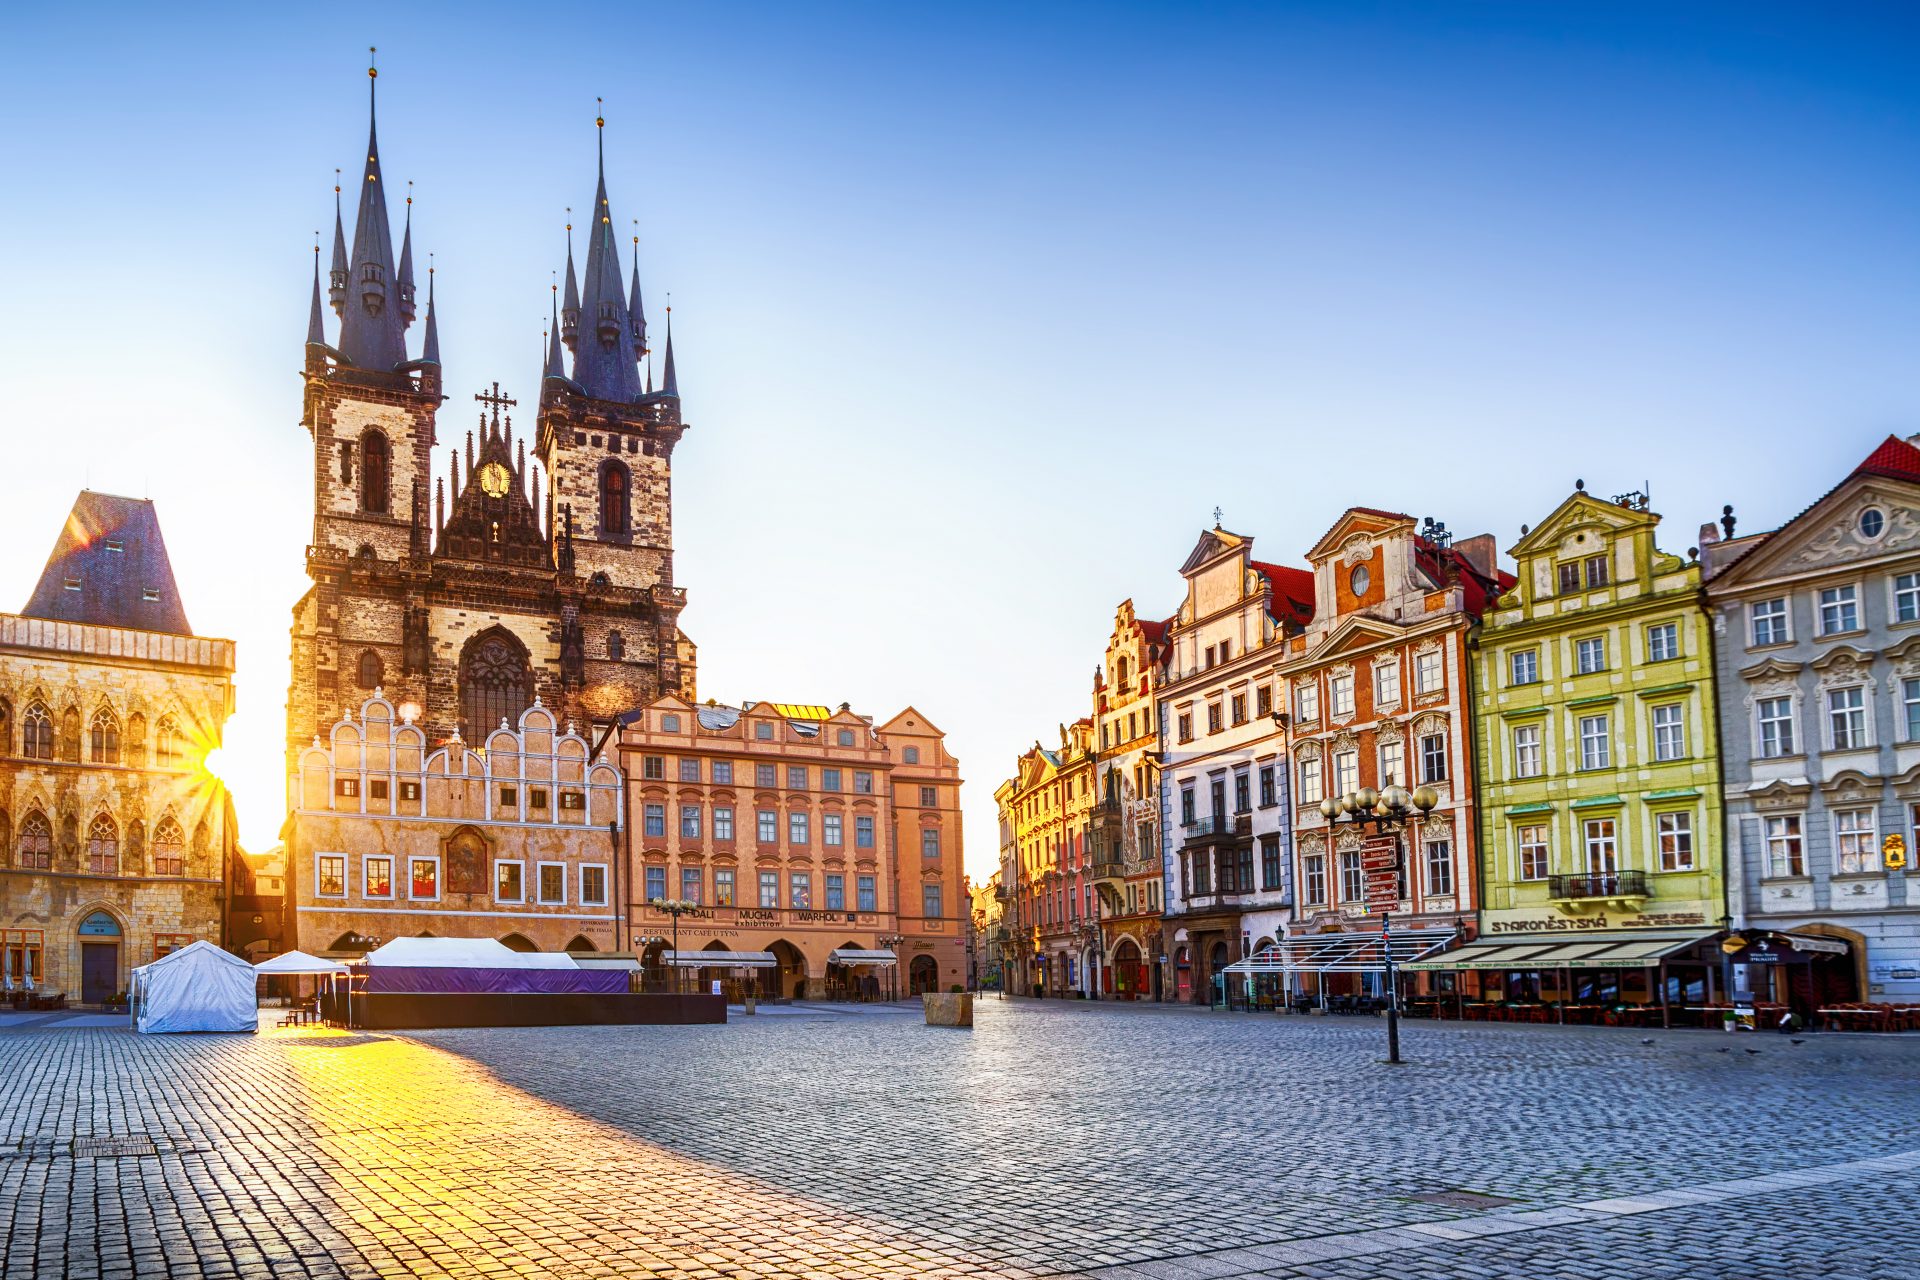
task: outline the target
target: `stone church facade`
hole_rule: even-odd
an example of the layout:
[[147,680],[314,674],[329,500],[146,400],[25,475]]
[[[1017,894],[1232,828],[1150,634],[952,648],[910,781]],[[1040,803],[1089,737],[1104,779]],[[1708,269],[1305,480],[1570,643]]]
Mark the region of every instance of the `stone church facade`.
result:
[[70,1003],[99,1004],[128,990],[130,969],[197,939],[222,943],[227,876],[236,859],[234,814],[226,792],[203,766],[233,708],[234,644],[193,635],[181,605],[152,503],[85,491],[77,499],[30,600],[19,614],[0,614],[0,975],[0,989],[64,995]]
[[[530,440],[513,428],[514,395],[483,391],[478,421],[460,439],[439,430],[444,391],[430,273],[419,356],[409,356],[406,335],[417,309],[410,217],[395,261],[375,137],[371,131],[351,251],[339,216],[324,294],[317,256],[304,365],[303,423],[313,440],[314,525],[306,563],[312,586],[294,608],[287,744],[290,772],[302,750],[377,691],[410,714],[431,740],[476,743],[504,721],[511,727],[534,698],[582,731],[665,693],[693,696],[695,650],[677,625],[687,597],[673,577],[670,462],[684,431],[669,335],[658,391],[640,373],[648,346],[637,268],[624,290],[603,172],[597,190],[583,278],[567,262],[565,307],[557,307]],[[335,340],[328,342],[327,304],[338,318]],[[449,445],[436,475],[435,449]]]

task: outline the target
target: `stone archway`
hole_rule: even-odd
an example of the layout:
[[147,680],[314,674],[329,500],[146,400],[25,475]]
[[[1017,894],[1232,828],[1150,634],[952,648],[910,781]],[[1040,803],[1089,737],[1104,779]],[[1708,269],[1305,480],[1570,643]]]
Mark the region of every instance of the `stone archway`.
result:
[[915,996],[938,991],[938,963],[932,955],[920,955],[913,958],[909,967],[909,994]]
[[778,968],[757,970],[764,983],[771,983],[776,998],[798,999],[806,998],[809,974],[806,958],[799,948],[785,939],[777,939],[766,948],[778,962]]
[[1145,992],[1148,982],[1146,967],[1140,947],[1132,937],[1123,935],[1115,945],[1110,966],[1114,976],[1116,995],[1123,999],[1135,999]]
[[539,947],[523,935],[516,932],[507,934],[501,938],[500,942],[510,950],[522,953],[534,953],[539,951]]
[[[1790,932],[1827,938],[1847,944],[1854,991],[1846,999],[1858,1001],[1865,999],[1870,991],[1867,948],[1867,939],[1860,933],[1837,925],[1815,922],[1794,927]],[[1817,958],[1812,962],[1816,966],[1824,962]]]

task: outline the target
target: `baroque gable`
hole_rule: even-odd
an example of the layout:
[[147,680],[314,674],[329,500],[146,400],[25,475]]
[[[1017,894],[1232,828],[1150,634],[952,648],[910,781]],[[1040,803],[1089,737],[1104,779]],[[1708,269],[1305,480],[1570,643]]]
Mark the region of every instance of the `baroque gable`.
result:
[[[1884,476],[1853,476],[1728,567],[1716,585],[1722,590],[1735,590],[1776,577],[1845,566],[1902,552],[1920,552],[1920,484],[1904,483]],[[1880,513],[1881,526],[1871,537],[1860,517],[1871,507]]]

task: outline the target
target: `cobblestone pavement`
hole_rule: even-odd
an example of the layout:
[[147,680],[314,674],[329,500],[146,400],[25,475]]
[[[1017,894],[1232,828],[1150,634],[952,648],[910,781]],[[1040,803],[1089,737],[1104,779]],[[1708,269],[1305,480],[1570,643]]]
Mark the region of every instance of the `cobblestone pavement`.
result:
[[[1920,1038],[1727,1036],[1718,1033],[1409,1024],[1406,1068],[1385,1067],[1378,1021],[1213,1014],[1183,1009],[982,1000],[973,1033],[925,1028],[915,1017],[802,1008],[714,1027],[473,1030],[370,1035],[312,1029],[239,1037],[135,1037],[122,1030],[43,1021],[0,1032],[0,1272],[13,1276],[440,1276],[858,1277],[1098,1274],[1116,1280],[1195,1280],[1244,1275],[1354,1277],[1920,1277],[1911,1219],[1920,1154]],[[1417,1199],[1464,1191],[1515,1202],[1477,1205]],[[104,1136],[132,1140],[103,1153],[83,1144]]]

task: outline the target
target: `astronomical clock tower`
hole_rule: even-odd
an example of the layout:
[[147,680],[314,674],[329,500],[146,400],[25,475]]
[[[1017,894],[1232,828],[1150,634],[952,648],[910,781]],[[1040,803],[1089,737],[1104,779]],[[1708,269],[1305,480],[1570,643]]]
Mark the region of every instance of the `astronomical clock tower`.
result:
[[[664,344],[660,389],[642,372],[649,350],[637,265],[623,282],[602,160],[582,273],[575,274],[572,249],[538,388],[532,441],[512,421],[521,400],[494,383],[479,393],[473,425],[441,433],[438,416],[445,403],[431,269],[424,299],[417,296],[409,201],[396,258],[375,130],[370,126],[350,250],[337,193],[331,266],[323,283],[317,251],[305,353],[303,419],[313,444],[313,535],[305,557],[311,585],[293,610],[288,761],[379,690],[436,743],[458,736],[472,745],[538,700],[582,733],[666,692],[694,698],[695,650],[677,625],[687,597],[673,576],[670,462],[683,430],[670,331]],[[421,320],[418,355],[410,354],[407,334]]]

